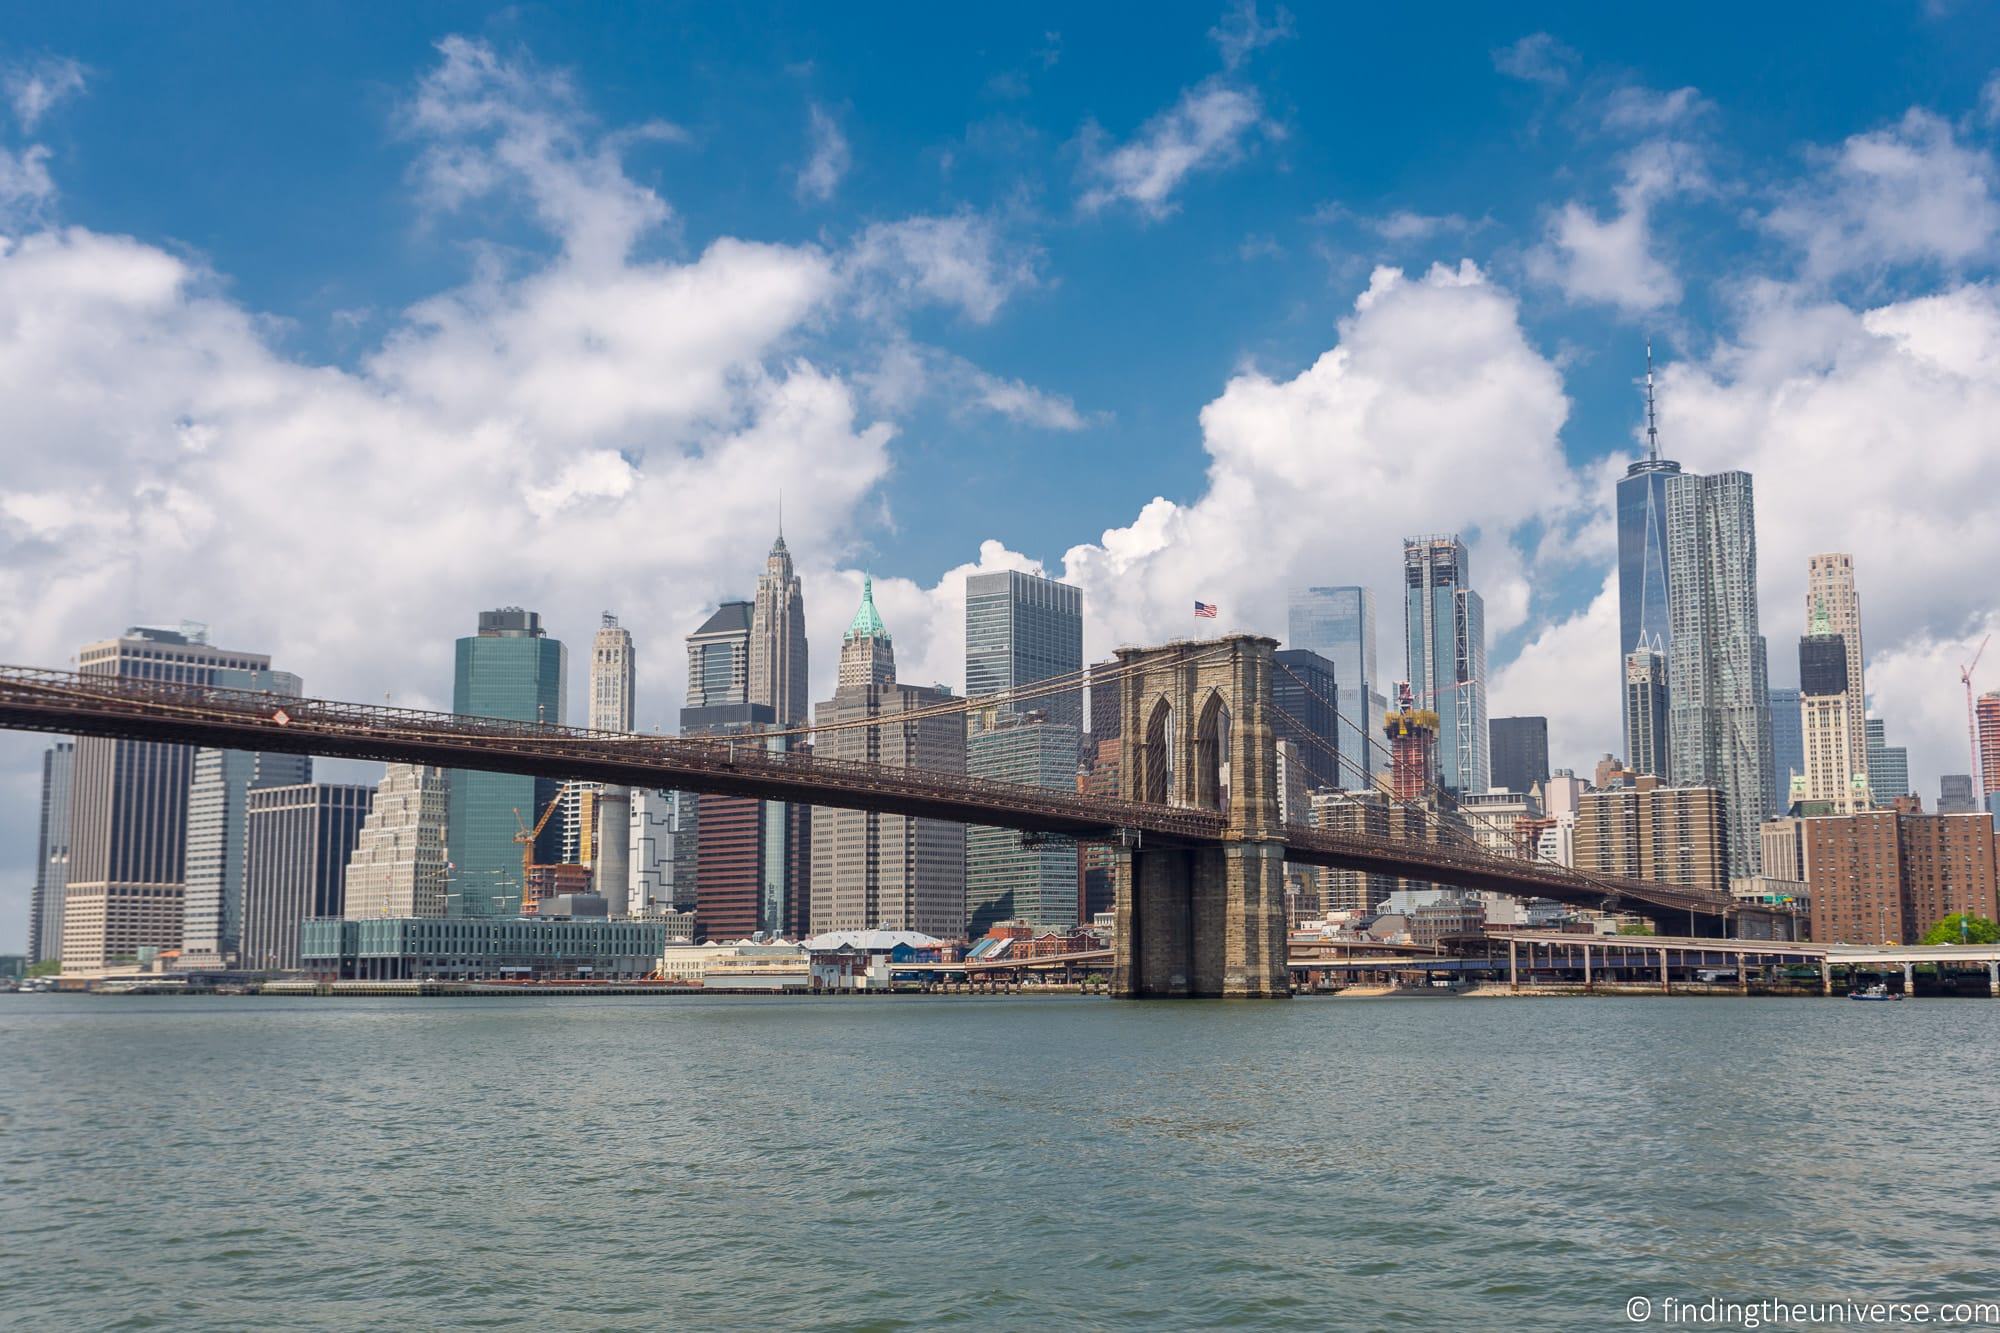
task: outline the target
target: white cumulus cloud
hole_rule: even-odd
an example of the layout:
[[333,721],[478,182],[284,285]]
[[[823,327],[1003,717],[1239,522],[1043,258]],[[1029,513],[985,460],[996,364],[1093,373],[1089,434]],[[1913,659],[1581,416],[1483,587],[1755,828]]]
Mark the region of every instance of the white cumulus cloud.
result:
[[1898,264],[1930,264],[1952,272],[1977,259],[1990,259],[2000,226],[2000,199],[1996,199],[1996,170],[1991,154],[1961,142],[1950,123],[1928,110],[1912,109],[1894,125],[1850,137],[1838,149],[1814,155],[1819,170],[1768,214],[1765,225],[1800,249],[1807,276],[1820,280],[1851,272],[1871,275]]
[[1309,367],[1284,380],[1247,370],[1234,377],[1200,417],[1211,466],[1205,493],[1186,503],[1156,497],[1132,521],[1066,553],[1065,573],[1087,591],[1089,650],[1186,634],[1194,598],[1220,604],[1220,626],[1283,632],[1285,591],[1295,583],[1361,583],[1387,592],[1399,587],[1402,537],[1437,531],[1461,531],[1474,544],[1474,574],[1505,622],[1518,570],[1508,543],[1530,519],[1571,509],[1576,499],[1557,441],[1569,407],[1556,369],[1524,337],[1514,299],[1468,263],[1411,277],[1396,269],[1378,269],[1339,329],[1338,342]]
[[1274,136],[1278,128],[1265,120],[1261,99],[1254,90],[1212,80],[1184,91],[1175,105],[1152,118],[1127,142],[1105,151],[1100,131],[1086,136],[1084,174],[1089,183],[1079,202],[1085,212],[1095,212],[1119,203],[1130,204],[1146,217],[1160,219],[1175,210],[1174,195],[1192,174],[1222,168],[1240,160],[1246,150],[1246,139],[1257,129]]
[[1572,200],[1550,214],[1543,243],[1527,256],[1530,275],[1559,287],[1572,301],[1605,305],[1629,315],[1656,310],[1678,302],[1683,286],[1675,270],[1660,256],[1652,222],[1657,204],[1671,196],[1707,188],[1699,152],[1686,142],[1661,138],[1641,143],[1623,156],[1623,178],[1615,190],[1616,210],[1607,215]]

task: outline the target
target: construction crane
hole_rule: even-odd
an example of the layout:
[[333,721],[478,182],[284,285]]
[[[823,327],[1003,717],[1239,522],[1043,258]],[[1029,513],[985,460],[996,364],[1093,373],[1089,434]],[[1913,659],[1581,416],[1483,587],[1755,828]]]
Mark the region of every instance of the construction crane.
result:
[[1961,667],[1961,677],[1965,692],[1971,760],[1971,771],[1975,804],[1983,809],[1985,796],[1973,682],[1973,674],[1991,638],[1989,633],[1982,641],[1970,663]]
[[574,783],[563,783],[531,829],[517,807],[513,812],[519,826],[513,840],[523,845],[522,907],[525,911],[535,867],[534,854],[535,844],[562,803]]

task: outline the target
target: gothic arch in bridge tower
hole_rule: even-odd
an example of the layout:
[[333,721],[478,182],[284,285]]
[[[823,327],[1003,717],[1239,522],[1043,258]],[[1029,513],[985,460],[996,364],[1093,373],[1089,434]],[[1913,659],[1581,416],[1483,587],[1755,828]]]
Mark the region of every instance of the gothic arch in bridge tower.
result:
[[1278,822],[1271,688],[1275,640],[1239,633],[1216,639],[1118,650],[1122,686],[1121,731],[1137,741],[1121,779],[1122,796],[1131,801],[1220,811],[1225,817],[1225,842],[1186,847],[1162,838],[1120,848],[1117,865],[1115,993],[1128,996],[1267,996],[1288,994],[1282,890],[1283,831]]
[[1175,795],[1173,783],[1174,715],[1171,700],[1162,696],[1156,700],[1147,716],[1142,742],[1134,758],[1135,778],[1134,788],[1139,794],[1138,799],[1150,804],[1173,804]]
[[1193,804],[1201,808],[1227,811],[1229,803],[1229,794],[1231,713],[1219,690],[1211,688],[1201,707],[1194,738]]

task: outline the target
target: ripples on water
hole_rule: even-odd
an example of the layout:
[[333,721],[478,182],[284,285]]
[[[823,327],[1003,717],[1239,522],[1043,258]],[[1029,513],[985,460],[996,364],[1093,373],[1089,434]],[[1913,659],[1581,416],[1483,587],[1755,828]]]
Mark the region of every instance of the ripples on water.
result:
[[1872,1007],[1802,999],[1366,1000],[1217,1004],[1001,998],[380,1001],[3,996],[0,1007],[0,1325],[60,1328],[748,1328],[962,1326],[1587,1329],[1622,1325],[1625,1298],[1991,1299],[2000,1294],[2000,1144],[1991,1054],[2000,1005],[1941,1000]]

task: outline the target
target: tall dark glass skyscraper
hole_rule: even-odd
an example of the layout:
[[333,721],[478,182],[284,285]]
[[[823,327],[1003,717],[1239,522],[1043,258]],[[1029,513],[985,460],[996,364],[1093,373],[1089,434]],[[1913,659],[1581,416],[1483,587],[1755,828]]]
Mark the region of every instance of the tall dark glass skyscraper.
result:
[[[1616,488],[1621,659],[1640,648],[1652,649],[1671,663],[1672,628],[1669,605],[1669,572],[1666,531],[1668,479],[1681,471],[1679,463],[1659,457],[1653,385],[1650,344],[1647,353],[1646,391],[1648,456],[1631,464]],[[1665,735],[1636,735],[1629,705],[1626,749],[1628,761],[1651,747],[1654,770],[1663,775],[1668,770]],[[1671,679],[1664,686],[1671,691]]]
[[1772,791],[1772,812],[1781,813],[1789,809],[1791,780],[1794,774],[1803,775],[1805,771],[1805,756],[1801,701],[1801,692],[1798,688],[1774,687],[1769,690],[1773,754]]
[[1548,718],[1540,716],[1492,718],[1489,725],[1491,752],[1491,776],[1494,787],[1525,794],[1550,778]]
[[1343,718],[1338,735],[1341,769],[1339,787],[1365,788],[1369,776],[1384,770],[1386,760],[1377,750],[1387,703],[1377,671],[1376,607],[1372,590],[1350,585],[1294,589],[1289,600],[1287,647],[1316,653],[1331,662],[1340,690],[1339,711]]
[[1357,788],[1365,784],[1341,747],[1342,735],[1339,717],[1349,700],[1331,661],[1314,651],[1292,648],[1275,652],[1271,699],[1276,713],[1271,727],[1278,740],[1293,742],[1310,790]]
[[[522,847],[514,838],[523,821],[532,828],[561,786],[553,779],[457,770],[451,773],[447,846],[453,868],[447,902],[448,916],[510,915],[519,910],[522,891]],[[457,713],[531,723],[562,724],[566,694],[566,649],[561,642],[545,636],[538,613],[513,607],[480,613],[477,635],[457,639],[453,707]],[[537,864],[560,860],[562,824],[551,819],[534,851]]]

